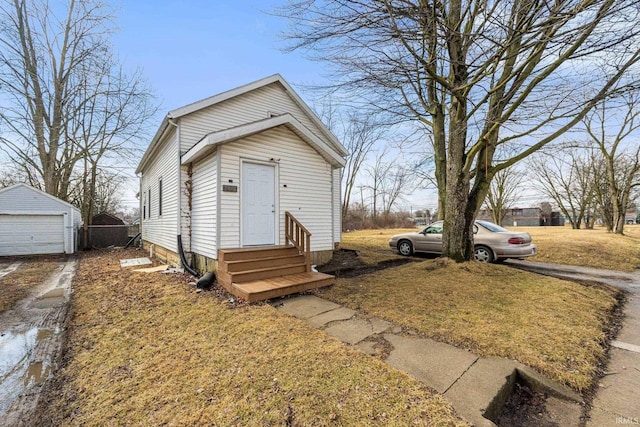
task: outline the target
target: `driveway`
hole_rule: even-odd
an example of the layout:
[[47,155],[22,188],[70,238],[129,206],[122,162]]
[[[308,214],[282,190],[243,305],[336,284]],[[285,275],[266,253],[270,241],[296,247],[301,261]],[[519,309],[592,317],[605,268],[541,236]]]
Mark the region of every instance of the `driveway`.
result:
[[[53,273],[42,278],[42,283],[31,290],[29,296],[19,301],[10,309],[0,314],[0,424],[7,426],[20,425],[35,408],[45,380],[49,377],[55,367],[59,353],[71,292],[71,281],[75,273],[77,265],[76,258],[59,262]],[[29,260],[15,262],[0,261],[0,278],[9,275],[28,265]]]
[[640,270],[628,273],[572,266],[510,260],[508,264],[520,269],[561,278],[596,281],[610,285],[628,292],[628,298],[624,308],[625,319],[616,339],[611,342],[611,346],[606,374],[599,382],[596,394],[591,406],[590,419],[586,422],[586,427],[593,427],[624,424],[631,425],[640,425],[640,400],[637,396],[637,392],[640,387]]
[[601,282],[629,292],[633,294],[640,294],[640,270],[630,273],[575,266],[528,261],[518,260],[508,260],[505,264],[528,271],[556,277],[577,280],[591,280]]

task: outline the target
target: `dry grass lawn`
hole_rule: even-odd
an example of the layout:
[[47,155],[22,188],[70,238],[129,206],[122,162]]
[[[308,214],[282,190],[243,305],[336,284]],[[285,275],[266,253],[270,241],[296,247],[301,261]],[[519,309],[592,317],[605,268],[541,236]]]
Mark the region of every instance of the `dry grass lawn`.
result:
[[63,368],[59,371],[35,422],[39,425],[238,425],[436,425],[440,426],[463,425],[444,398],[378,360],[350,349],[300,320],[285,315],[269,305],[231,306],[228,301],[212,292],[197,293],[181,276],[137,273],[120,269],[118,259],[140,257],[137,251],[94,252],[82,257],[73,286],[72,312]]
[[0,279],[0,313],[10,309],[16,302],[28,296],[30,291],[36,286],[42,283],[43,277],[46,277],[54,271],[59,265],[58,258],[43,258],[16,260],[16,262],[22,262],[22,265],[15,271],[7,275]]
[[410,228],[406,229],[383,229],[361,230],[343,233],[342,238],[341,247],[358,251],[363,262],[367,264],[374,265],[384,261],[401,258],[404,258],[389,247],[388,242],[391,235],[420,230],[418,228]]
[[625,235],[621,236],[608,233],[604,227],[597,227],[592,230],[574,230],[567,226],[563,227],[521,227],[511,228],[515,230],[529,232],[538,247],[538,254],[530,259],[534,261],[556,263],[630,272],[640,268],[640,225],[625,225]]
[[[609,233],[603,227],[597,227],[593,230],[574,230],[567,226],[563,227],[506,227],[511,230],[529,232],[538,248],[538,254],[528,259],[534,261],[564,264],[623,271],[633,271],[640,268],[640,225],[625,225],[625,236],[616,235]],[[343,233],[341,247],[358,250],[363,261],[368,264],[376,264],[381,261],[402,257],[396,251],[389,249],[388,240],[392,235],[421,229],[418,227],[413,229],[384,229],[362,230]]]
[[594,381],[598,364],[604,357],[605,329],[609,314],[616,304],[617,291],[613,289],[590,287],[522,271],[505,266],[472,262],[457,264],[439,259],[413,263],[352,279],[339,279],[336,285],[320,294],[324,297],[367,314],[381,317],[426,336],[470,350],[481,356],[493,355],[515,359],[538,370],[549,377],[581,391],[588,389]]

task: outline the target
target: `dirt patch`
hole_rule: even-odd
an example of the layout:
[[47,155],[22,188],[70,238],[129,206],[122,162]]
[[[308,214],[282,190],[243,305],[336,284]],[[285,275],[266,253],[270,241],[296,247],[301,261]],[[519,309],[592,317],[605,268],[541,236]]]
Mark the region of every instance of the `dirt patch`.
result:
[[559,427],[558,423],[548,419],[548,414],[546,410],[547,395],[544,393],[536,392],[523,381],[516,382],[514,390],[510,397],[505,403],[502,412],[495,422],[500,427]]
[[343,248],[334,251],[333,256],[330,262],[316,268],[320,272],[333,275],[337,277],[348,278],[355,277],[398,266],[412,262],[421,261],[421,259],[408,258],[384,260],[373,265],[365,263],[361,258],[357,250]]

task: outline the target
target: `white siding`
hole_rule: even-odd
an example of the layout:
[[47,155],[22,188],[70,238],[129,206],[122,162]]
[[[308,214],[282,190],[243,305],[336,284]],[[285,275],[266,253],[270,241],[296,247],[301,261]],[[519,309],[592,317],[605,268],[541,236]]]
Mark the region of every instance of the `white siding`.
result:
[[[290,211],[312,234],[311,251],[328,250],[333,249],[332,200],[332,170],[330,165],[312,148],[283,126],[220,147],[221,163],[221,184],[231,179],[241,187],[240,167],[242,160],[248,161],[269,162],[273,159],[277,163],[276,178],[278,191],[276,195],[278,206],[279,244],[285,244],[284,223],[285,211]],[[220,248],[240,247],[240,193],[221,192],[221,225]]]
[[0,212],[14,211],[40,213],[41,212],[49,212],[70,213],[74,208],[65,202],[54,197],[43,193],[31,187],[24,185],[17,185],[0,192]]
[[[76,252],[76,242],[77,230],[80,224],[80,210],[63,201],[27,185],[20,184],[0,191],[0,214],[12,216],[17,228],[16,232],[22,233],[33,234],[33,241],[39,243],[32,245],[33,253],[50,253],[51,248],[59,248],[60,235],[64,236],[62,240],[63,250],[54,250],[57,252],[72,253]],[[50,239],[38,229],[38,224],[42,225],[45,219],[37,219],[32,215],[47,216],[56,216],[52,223],[56,223],[55,228],[51,230]],[[32,229],[28,226],[30,218],[34,224]],[[61,226],[57,225],[61,217],[63,222]],[[5,222],[5,228],[9,227]],[[14,238],[20,238],[17,234]],[[34,234],[35,229],[38,235]],[[18,217],[26,216],[22,219]],[[41,245],[42,249],[37,248]]]
[[[146,241],[159,245],[167,249],[177,252],[177,245],[176,238],[177,232],[178,208],[177,204],[178,188],[179,159],[176,132],[172,131],[165,142],[160,144],[160,147],[142,173],[141,188],[143,200],[146,200],[146,217],[142,221],[142,238]],[[159,181],[162,177],[162,216],[159,215]],[[151,202],[149,205],[149,190],[151,190]]]
[[181,153],[185,152],[206,135],[212,132],[230,128],[268,118],[269,114],[278,115],[286,113],[290,113],[312,132],[324,140],[322,132],[300,107],[296,104],[279,83],[274,83],[195,112],[180,118],[181,129],[180,134],[180,140]]
[[334,222],[333,227],[333,237],[334,243],[340,243],[341,241],[342,216],[341,203],[342,198],[341,193],[341,184],[342,168],[338,168],[333,170],[333,219]]
[[192,181],[193,196],[192,201],[191,224],[192,229],[191,238],[191,251],[208,257],[213,259],[217,258],[216,238],[217,216],[217,153],[213,153],[193,166]]

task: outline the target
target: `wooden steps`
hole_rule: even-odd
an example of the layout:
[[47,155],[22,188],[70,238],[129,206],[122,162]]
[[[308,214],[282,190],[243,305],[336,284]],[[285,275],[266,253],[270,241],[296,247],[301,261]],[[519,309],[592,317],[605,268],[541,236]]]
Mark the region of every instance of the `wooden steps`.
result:
[[333,284],[334,277],[326,274],[311,271],[306,262],[305,256],[294,246],[269,246],[269,247],[238,249],[226,249],[218,251],[218,267],[217,280],[226,290],[239,298],[252,302],[273,298]]

